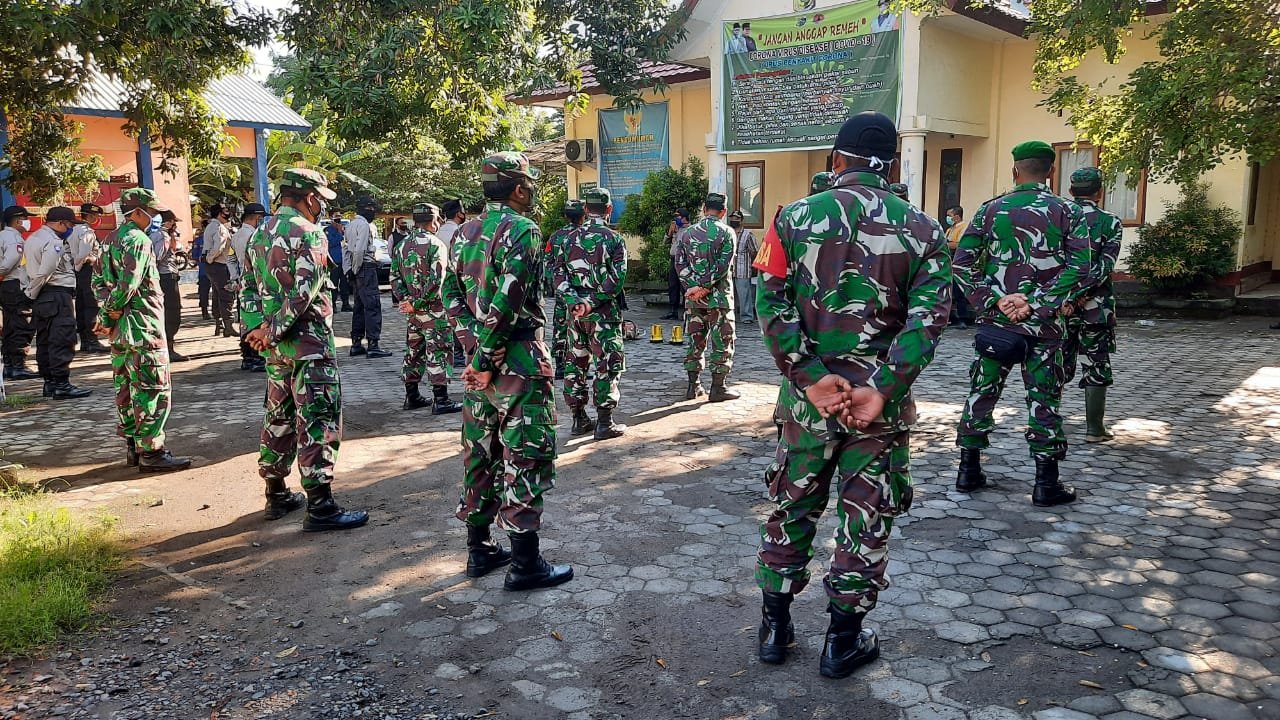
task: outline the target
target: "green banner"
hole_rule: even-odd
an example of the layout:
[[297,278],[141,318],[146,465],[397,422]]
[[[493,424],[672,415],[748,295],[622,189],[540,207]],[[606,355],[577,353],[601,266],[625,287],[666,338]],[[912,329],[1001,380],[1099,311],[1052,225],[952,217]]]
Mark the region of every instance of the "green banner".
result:
[[724,60],[721,135],[722,153],[829,148],[843,121],[855,113],[867,110],[882,112],[897,121],[900,79],[900,15],[880,12],[888,3],[866,0],[840,6],[785,16],[724,22]]

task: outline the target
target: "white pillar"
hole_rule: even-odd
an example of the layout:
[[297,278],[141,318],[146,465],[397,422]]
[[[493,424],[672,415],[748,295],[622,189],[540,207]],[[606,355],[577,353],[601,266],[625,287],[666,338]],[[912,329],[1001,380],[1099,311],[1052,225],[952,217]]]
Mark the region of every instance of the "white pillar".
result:
[[[705,142],[707,153],[707,171],[709,192],[727,194],[727,156],[719,151],[722,132],[722,104],[724,77],[723,50],[722,32],[716,31],[711,34],[715,38],[710,56],[711,68],[711,113],[712,125],[711,132],[706,135]],[[729,199],[730,205],[734,205],[734,199]],[[713,27],[718,27],[718,23],[713,23]]]
[[900,148],[902,168],[900,173],[901,181],[908,186],[908,196],[911,203],[917,207],[924,207],[924,169],[926,138],[927,132],[923,130],[909,130],[900,132]]

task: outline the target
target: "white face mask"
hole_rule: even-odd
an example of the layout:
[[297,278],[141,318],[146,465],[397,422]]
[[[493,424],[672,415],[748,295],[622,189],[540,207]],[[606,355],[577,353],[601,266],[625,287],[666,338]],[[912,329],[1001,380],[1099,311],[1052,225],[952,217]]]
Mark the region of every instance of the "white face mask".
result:
[[19,225],[20,229],[24,232],[29,232],[31,228],[31,223],[29,219],[25,218],[20,221]]

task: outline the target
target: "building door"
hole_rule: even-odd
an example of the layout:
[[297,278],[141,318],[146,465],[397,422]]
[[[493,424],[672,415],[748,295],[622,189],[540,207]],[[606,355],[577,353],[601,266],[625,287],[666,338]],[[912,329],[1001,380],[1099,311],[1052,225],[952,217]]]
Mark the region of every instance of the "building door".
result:
[[939,171],[939,189],[937,217],[943,217],[947,209],[961,204],[961,185],[963,150],[957,149],[942,149]]

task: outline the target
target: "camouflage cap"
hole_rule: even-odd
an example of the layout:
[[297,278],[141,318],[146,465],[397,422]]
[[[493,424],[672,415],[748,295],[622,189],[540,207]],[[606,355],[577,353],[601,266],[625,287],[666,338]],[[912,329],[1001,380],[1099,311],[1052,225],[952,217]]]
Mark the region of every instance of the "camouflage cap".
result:
[[569,199],[565,203],[562,212],[567,215],[570,214],[582,214],[585,210],[583,200]]
[[903,183],[891,183],[888,188],[891,193],[903,199],[907,199],[908,197],[909,190],[907,185]]
[[835,183],[835,177],[834,173],[827,171],[817,173],[812,177],[810,185],[810,194],[813,194],[831,189]]
[[130,212],[138,207],[143,207],[150,210],[153,214],[170,209],[160,203],[154,191],[147,188],[129,188],[121,191],[121,202],[122,208]]
[[496,182],[502,180],[525,178],[536,181],[542,173],[535,167],[531,166],[526,156],[522,153],[511,151],[505,151],[488,156],[481,163],[480,170],[482,182]]
[[288,168],[283,171],[282,178],[279,184],[280,188],[294,188],[302,190],[314,191],[322,197],[328,200],[336,198],[336,193],[328,187],[328,182],[326,177],[318,171],[307,168]]
[[607,188],[599,187],[586,189],[582,194],[583,201],[588,204],[604,206],[611,204],[611,193]]
[[429,223],[441,218],[441,209],[437,206],[431,203],[418,203],[413,206],[412,213],[414,223]]
[[1030,159],[1037,159],[1056,160],[1056,154],[1052,147],[1043,141],[1034,140],[1024,142],[1015,146],[1012,151],[1012,156],[1014,161],[1020,161]]
[[722,210],[725,208],[727,199],[725,195],[718,193],[708,193],[704,202],[704,207],[714,210]]
[[1078,189],[1093,190],[1101,187],[1103,180],[1103,174],[1099,168],[1090,166],[1077,169],[1070,175],[1070,185],[1072,189]]

